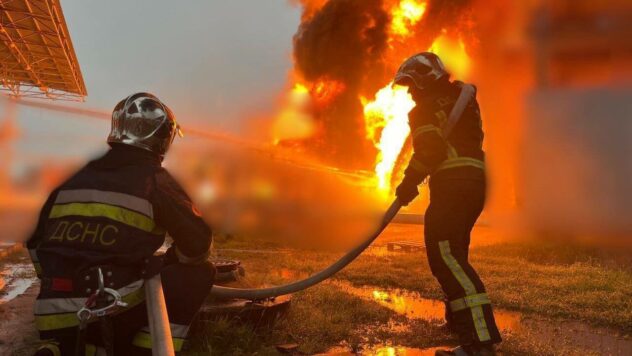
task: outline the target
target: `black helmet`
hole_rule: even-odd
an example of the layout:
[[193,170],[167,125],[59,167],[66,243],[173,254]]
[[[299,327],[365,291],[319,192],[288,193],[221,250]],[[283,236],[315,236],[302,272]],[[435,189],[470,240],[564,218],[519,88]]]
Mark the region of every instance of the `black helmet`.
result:
[[149,93],[137,93],[129,96],[118,103],[114,109],[112,115],[112,127],[107,142],[124,144],[144,149],[162,156],[166,153],[175,137],[176,133],[182,135],[180,128],[175,119],[174,115],[170,109],[155,96]]
[[446,70],[441,60],[436,54],[429,52],[424,52],[413,56],[406,60],[400,67],[394,79],[395,84],[409,86],[413,85],[420,90],[428,89],[427,88],[440,80],[449,78],[449,74]]

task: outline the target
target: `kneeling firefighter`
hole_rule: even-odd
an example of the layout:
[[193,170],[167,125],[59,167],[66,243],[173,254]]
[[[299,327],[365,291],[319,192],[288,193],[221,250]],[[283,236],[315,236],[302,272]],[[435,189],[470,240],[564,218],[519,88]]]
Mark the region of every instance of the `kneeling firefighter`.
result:
[[[148,93],[136,93],[117,103],[112,115],[112,129],[107,141],[111,148],[105,155],[89,163],[51,193],[42,210],[36,229],[27,245],[41,282],[41,289],[34,308],[36,326],[44,343],[36,355],[112,354],[121,355],[151,354],[151,340],[142,281],[160,272],[175,351],[180,350],[193,320],[211,288],[215,272],[208,260],[211,243],[211,231],[181,187],[161,165],[164,157],[180,129],[171,110],[156,97]],[[122,306],[104,318],[80,322],[77,312],[84,307],[92,307],[104,286],[120,296]],[[163,244],[167,232],[174,242],[166,254],[159,256],[154,254]]]
[[475,87],[456,81],[451,81],[439,57],[432,53],[425,52],[412,57],[403,63],[396,75],[395,84],[409,86],[409,91],[417,105],[409,114],[414,153],[406,170],[404,178],[395,193],[404,207],[417,197],[419,184],[430,176],[430,204],[425,215],[425,242],[431,271],[440,284],[446,296],[446,315],[449,327],[458,334],[462,346],[450,351],[438,351],[436,355],[494,355],[493,345],[500,342],[501,338],[495,322],[491,306],[482,281],[468,261],[470,233],[484,206],[486,191],[485,158],[482,148],[483,136],[482,125]]

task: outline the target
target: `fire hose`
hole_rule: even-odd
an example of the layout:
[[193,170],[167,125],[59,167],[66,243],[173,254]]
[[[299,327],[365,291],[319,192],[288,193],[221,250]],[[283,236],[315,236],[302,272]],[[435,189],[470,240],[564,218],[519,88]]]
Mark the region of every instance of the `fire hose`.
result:
[[[218,298],[227,299],[236,299],[261,300],[294,293],[311,287],[331,277],[349,264],[359,256],[384,230],[396,215],[401,207],[400,202],[396,199],[391,205],[385,214],[381,223],[377,230],[364,241],[333,264],[321,271],[303,280],[288,284],[274,287],[259,289],[243,289],[218,286],[213,286],[210,295]],[[476,94],[476,88],[468,84],[464,84],[461,89],[459,96],[448,118],[441,129],[443,138],[447,139],[454,128],[460,119],[464,111]]]
[[306,289],[324,281],[332,276],[344,268],[353,261],[365,250],[369,247],[378,236],[382,233],[399,211],[401,207],[400,202],[396,199],[391,205],[384,215],[379,227],[365,240],[334,263],[325,269],[305,279],[284,285],[260,289],[245,289],[217,286],[213,286],[210,293],[211,296],[222,299],[234,299],[261,300],[294,293]]

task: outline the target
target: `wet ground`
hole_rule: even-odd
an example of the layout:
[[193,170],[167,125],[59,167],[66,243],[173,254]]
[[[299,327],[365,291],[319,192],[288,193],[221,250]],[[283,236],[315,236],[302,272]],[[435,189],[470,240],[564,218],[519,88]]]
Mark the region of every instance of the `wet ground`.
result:
[[[556,321],[533,318],[514,311],[496,310],[497,323],[504,333],[517,333],[541,340],[552,345],[572,345],[601,355],[632,355],[632,340],[612,329],[595,327],[578,321]],[[0,345],[0,355],[4,344],[6,352],[8,345],[18,345],[18,341],[12,341],[15,336],[11,329],[32,329],[32,304],[36,294],[36,279],[28,258],[25,254],[20,258],[0,259]],[[378,303],[411,320],[419,319],[439,323],[443,321],[444,305],[440,301],[422,298],[414,291],[377,288],[370,286],[357,287],[345,282],[334,281],[325,283],[333,284],[352,295]],[[409,239],[417,233],[421,237],[422,226],[396,224],[389,228],[388,238],[382,240],[380,245],[370,248],[368,253],[377,255],[388,254],[385,243],[393,240],[397,241]],[[435,348],[423,350],[384,345],[368,345],[362,350],[362,354],[373,355],[401,355],[405,356],[434,355]],[[495,240],[487,228],[478,228],[472,242],[476,245],[483,245]],[[275,272],[285,280],[294,280],[304,277],[284,268]],[[227,250],[225,252],[293,253],[294,250]],[[352,355],[350,349],[342,345],[331,350],[327,355]],[[407,327],[401,324],[394,327]]]
[[[26,255],[24,255],[17,257],[12,257],[3,263],[0,259],[0,305],[7,303],[23,293],[36,282],[37,279],[30,261]],[[15,252],[15,254],[19,254],[21,252]]]
[[[616,330],[595,327],[576,321],[554,321],[524,317],[521,313],[495,309],[495,316],[497,324],[503,333],[519,333],[555,346],[572,346],[602,355],[632,355],[632,340],[627,336],[620,335]],[[413,292],[401,290],[392,290],[376,288],[369,286],[355,287],[348,283],[339,281],[330,282],[346,292],[364,299],[373,301],[411,319],[422,319],[427,321],[441,323],[444,317],[444,304],[440,301],[422,298]],[[375,355],[400,355],[405,356],[416,355],[434,355],[435,348],[423,350],[389,346],[387,347],[369,347],[363,350],[362,354]],[[350,350],[340,347],[331,350],[327,355],[343,355],[350,354]],[[287,275],[288,271],[280,273]]]
[[[32,354],[32,349],[35,344],[36,334],[33,324],[33,304],[39,288],[37,280],[29,258],[24,250],[19,250],[0,258],[0,355]],[[7,248],[7,244],[1,247]]]

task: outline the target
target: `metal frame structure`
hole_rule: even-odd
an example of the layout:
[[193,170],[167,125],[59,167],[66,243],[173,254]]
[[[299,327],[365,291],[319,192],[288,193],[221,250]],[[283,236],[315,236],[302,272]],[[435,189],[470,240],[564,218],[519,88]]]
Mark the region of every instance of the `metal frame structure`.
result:
[[0,0],[0,91],[14,97],[43,98],[59,100],[82,101],[87,92],[59,0]]

